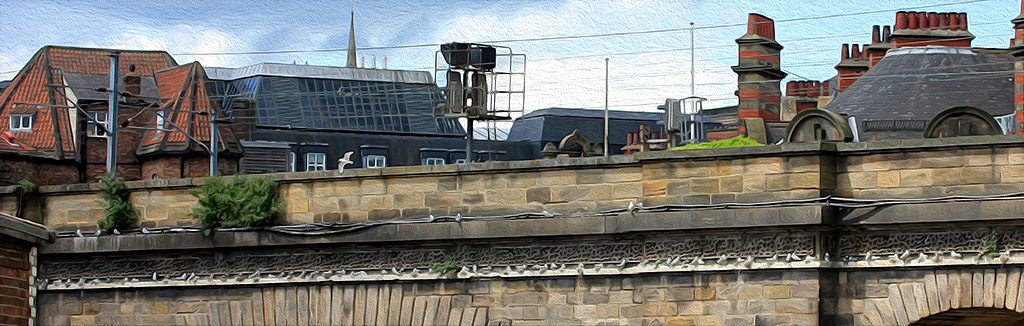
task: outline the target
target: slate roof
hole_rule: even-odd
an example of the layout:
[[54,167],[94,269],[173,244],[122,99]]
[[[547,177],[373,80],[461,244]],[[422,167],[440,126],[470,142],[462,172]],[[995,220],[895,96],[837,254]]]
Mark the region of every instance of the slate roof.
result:
[[[156,72],[155,77],[161,98],[165,98],[158,111],[165,117],[163,125],[157,126],[158,119],[156,115],[147,123],[147,127],[168,130],[182,129],[179,131],[169,131],[147,130],[144,134],[138,150],[138,155],[157,154],[181,154],[191,152],[207,153],[196,141],[208,144],[210,140],[210,113],[216,111],[221,119],[227,118],[219,108],[219,103],[210,100],[213,91],[205,70],[197,61],[183,65]],[[218,144],[219,152],[241,154],[243,149],[228,124],[218,124]]]
[[861,140],[899,139],[922,138],[924,125],[942,111],[959,106],[969,106],[981,109],[995,116],[1010,114],[1014,111],[1013,57],[1002,52],[947,47],[930,46],[926,47],[912,47],[890,50],[885,57],[830,103],[826,109],[842,114],[855,116]]
[[[548,108],[534,111],[525,115],[514,123],[506,140],[511,142],[520,141],[530,142],[533,147],[534,155],[538,155],[542,147],[548,142],[558,143],[564,137],[579,129],[582,136],[592,143],[603,143],[604,126],[603,122],[604,110],[556,108]],[[620,148],[627,144],[627,132],[637,132],[640,124],[648,124],[652,130],[662,130],[658,124],[665,114],[657,112],[609,111],[609,141],[611,154],[621,154]]]
[[[120,52],[120,74],[151,75],[157,71],[178,65],[168,53],[161,51],[137,51],[47,46],[39,50],[17,74],[6,89],[0,95],[0,134],[4,135],[0,145],[0,154],[14,154],[59,160],[74,160],[80,157],[73,125],[77,123],[79,115],[76,111],[65,108],[54,108],[45,105],[68,106],[68,102],[59,92],[78,93],[81,87],[106,87],[108,83],[105,79],[101,85],[79,85],[74,88],[47,88],[46,84],[69,85],[68,77],[75,81],[77,74],[106,76],[109,72],[109,53]],[[34,119],[31,131],[10,131],[10,114],[32,114]],[[72,98],[76,98],[75,94],[67,94]]]

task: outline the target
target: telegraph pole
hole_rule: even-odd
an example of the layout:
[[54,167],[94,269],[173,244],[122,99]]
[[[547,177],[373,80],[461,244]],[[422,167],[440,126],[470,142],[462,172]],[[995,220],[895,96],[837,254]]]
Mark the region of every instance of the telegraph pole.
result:
[[108,108],[106,125],[107,137],[107,150],[106,163],[107,173],[116,174],[118,149],[117,140],[119,111],[118,102],[119,94],[118,90],[119,70],[119,53],[115,52],[108,55],[110,57],[109,90]]
[[606,65],[605,88],[605,99],[604,122],[604,141],[603,156],[607,158],[610,156],[609,149],[610,148],[609,143],[609,103],[608,98],[609,88],[609,84],[608,80],[609,76],[609,58],[606,58],[605,61]]

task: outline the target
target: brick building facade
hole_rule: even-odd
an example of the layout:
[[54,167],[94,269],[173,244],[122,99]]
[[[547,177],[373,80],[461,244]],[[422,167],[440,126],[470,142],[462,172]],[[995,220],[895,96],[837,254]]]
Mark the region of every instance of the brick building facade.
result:
[[0,324],[7,325],[34,325],[36,289],[34,282],[36,275],[36,260],[37,252],[36,248],[44,242],[50,240],[50,235],[42,225],[27,221],[0,212]]

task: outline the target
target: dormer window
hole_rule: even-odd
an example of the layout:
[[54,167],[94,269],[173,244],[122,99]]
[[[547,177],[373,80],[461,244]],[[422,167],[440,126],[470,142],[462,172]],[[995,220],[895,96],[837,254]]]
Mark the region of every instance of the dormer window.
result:
[[93,120],[89,120],[87,124],[87,137],[106,137],[105,129],[101,126],[97,124],[105,125],[107,118],[107,111],[91,111],[93,112],[88,112],[89,116],[93,118]]
[[29,114],[11,114],[10,117],[10,124],[9,131],[32,131],[32,127],[34,120],[33,115]]

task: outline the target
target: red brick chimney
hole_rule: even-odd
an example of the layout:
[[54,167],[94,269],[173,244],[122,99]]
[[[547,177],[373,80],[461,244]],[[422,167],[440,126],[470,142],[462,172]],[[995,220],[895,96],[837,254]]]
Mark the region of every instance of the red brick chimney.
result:
[[858,44],[853,44],[851,49],[848,44],[842,44],[841,62],[835,66],[838,74],[838,81],[837,94],[842,92],[851,85],[865,72],[870,68],[869,59],[869,45],[865,43],[863,52]]
[[970,47],[975,35],[968,32],[967,13],[954,13],[916,12],[898,11],[896,17],[894,29],[888,39],[892,48],[934,45],[956,47]]
[[784,47],[775,41],[774,24],[773,20],[762,15],[756,14],[748,14],[748,30],[746,34],[735,40],[739,48],[739,64],[730,68],[738,74],[738,90],[739,104],[738,111],[739,119],[750,118],[760,118],[766,121],[779,121],[781,96],[780,83],[787,74],[780,70],[780,52]]
[[1018,134],[1024,134],[1024,1],[1022,1],[1021,14],[1011,21],[1014,26],[1015,36],[1011,41],[1009,52],[1013,55],[1015,72],[1014,79],[1014,98],[1016,119],[1016,129]]
[[865,51],[867,52],[868,58],[869,68],[874,66],[879,61],[880,61],[891,47],[891,45],[888,40],[890,36],[890,26],[887,25],[880,28],[877,24],[872,27],[872,43],[866,47]]

